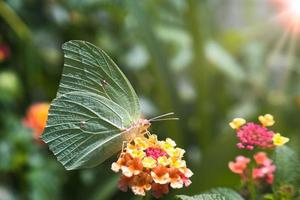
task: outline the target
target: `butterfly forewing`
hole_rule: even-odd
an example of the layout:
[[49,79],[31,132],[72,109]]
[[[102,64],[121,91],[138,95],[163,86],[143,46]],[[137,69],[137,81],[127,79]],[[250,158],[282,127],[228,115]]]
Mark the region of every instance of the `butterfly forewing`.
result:
[[137,95],[126,77],[104,51],[90,43],[83,41],[70,41],[63,44],[64,55],[64,68],[62,78],[59,89],[58,94],[63,94],[72,91],[86,91],[98,94],[112,100],[113,101],[128,111],[131,117],[134,121],[140,119],[140,108]]
[[96,166],[121,149],[122,143],[127,137],[122,133],[131,126],[134,122],[140,118],[140,109],[137,96],[129,82],[124,75],[107,55],[100,49],[87,42],[79,41],[71,41],[64,44],[63,47],[65,54],[65,63],[62,77],[57,96],[51,104],[46,127],[42,139],[48,144],[50,149],[61,163],[68,169],[75,169]]

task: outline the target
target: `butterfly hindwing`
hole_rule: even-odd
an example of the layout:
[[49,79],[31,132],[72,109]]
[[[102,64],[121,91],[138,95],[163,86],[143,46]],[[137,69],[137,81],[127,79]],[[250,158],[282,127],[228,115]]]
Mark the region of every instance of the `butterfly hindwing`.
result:
[[131,85],[124,75],[107,55],[100,49],[87,42],[79,41],[71,41],[64,44],[63,47],[65,54],[65,61],[63,73],[58,92],[56,97],[51,104],[46,127],[41,139],[49,145],[50,149],[61,163],[68,169],[76,169],[96,166],[121,149],[122,143],[126,139],[122,132],[140,117],[140,109],[138,99]]
[[113,102],[98,95],[87,92],[70,92],[59,97],[53,100],[49,112],[48,124],[46,128],[45,132],[42,136],[43,140],[48,144],[50,149],[61,163],[68,169],[74,169],[84,167],[92,167],[99,164],[116,152],[120,150],[122,143],[125,139],[122,133],[121,133],[125,125],[130,125],[129,115],[127,111]]

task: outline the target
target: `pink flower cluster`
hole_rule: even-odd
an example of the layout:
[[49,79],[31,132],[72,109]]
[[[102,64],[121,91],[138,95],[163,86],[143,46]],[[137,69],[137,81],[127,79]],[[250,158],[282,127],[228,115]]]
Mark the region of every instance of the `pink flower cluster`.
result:
[[253,179],[257,181],[263,181],[270,185],[273,183],[274,177],[274,173],[276,169],[275,165],[274,165],[272,160],[267,157],[266,153],[262,152],[259,152],[253,155],[256,166],[251,170],[248,165],[251,161],[251,159],[240,155],[236,157],[235,162],[231,161],[232,162],[229,162],[228,166],[231,171],[236,174],[239,174],[244,182],[249,181],[247,180]]
[[264,115],[260,115],[258,118],[261,124],[257,124],[252,122],[247,123],[245,119],[241,118],[236,118],[232,120],[229,124],[230,127],[236,130],[236,134],[239,141],[236,146],[241,149],[253,150],[256,146],[257,147],[264,149],[270,149],[276,147],[274,146],[279,146],[283,145],[289,141],[289,138],[281,136],[281,134],[280,133],[276,133],[268,129],[267,127],[274,125],[275,121],[273,116],[270,114],[266,114]]
[[253,150],[255,146],[262,148],[272,148],[274,147],[273,140],[272,140],[275,133],[260,125],[253,123],[247,123],[247,124],[243,126],[239,129],[237,131],[237,136],[239,140],[239,143],[237,143],[237,147],[243,149]]
[[252,173],[252,177],[257,180],[265,180],[268,184],[272,184],[274,179],[274,173],[276,169],[276,166],[274,165],[272,160],[267,157],[266,153],[262,152],[259,152],[254,155],[254,159],[257,165],[257,167],[253,169]]
[[160,157],[165,156],[167,156],[167,153],[162,150],[163,149],[157,148],[149,147],[151,148],[147,148],[146,150],[146,154],[148,157],[152,157],[153,158],[156,160]]
[[241,155],[240,155],[236,157],[235,162],[231,161],[230,163],[229,161],[229,167],[232,172],[238,174],[242,175],[247,167],[247,166],[250,162],[251,160],[248,158]]
[[247,167],[251,160],[250,159],[245,157],[241,155],[237,156],[234,163],[233,161],[229,162],[228,166],[230,170],[234,173],[239,174],[241,176],[242,180],[246,180],[247,178]]

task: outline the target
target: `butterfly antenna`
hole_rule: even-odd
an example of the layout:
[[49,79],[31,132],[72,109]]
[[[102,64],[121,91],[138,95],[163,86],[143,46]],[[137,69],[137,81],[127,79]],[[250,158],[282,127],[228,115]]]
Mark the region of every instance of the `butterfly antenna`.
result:
[[168,112],[170,113],[166,113],[155,117],[148,120],[150,121],[161,118],[167,116],[174,115],[174,112]]
[[162,118],[164,119],[159,119],[151,120],[151,122],[164,121],[177,120],[179,120],[179,118]]
[[164,117],[172,115],[174,115],[174,112],[170,112],[170,113],[163,114],[150,119],[149,120],[150,122],[159,121],[174,120],[178,120],[178,118],[164,118]]

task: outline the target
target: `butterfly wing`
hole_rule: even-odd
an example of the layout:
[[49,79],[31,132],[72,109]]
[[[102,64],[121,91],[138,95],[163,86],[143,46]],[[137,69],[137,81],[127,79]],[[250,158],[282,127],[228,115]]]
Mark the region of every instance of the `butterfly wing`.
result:
[[127,138],[121,133],[140,117],[140,109],[137,96],[129,82],[113,61],[100,49],[87,42],[79,41],[71,41],[64,44],[65,60],[64,69],[57,96],[51,104],[45,131],[42,135],[42,140],[49,145],[50,149],[61,163],[69,170],[96,166],[121,149],[122,143]]
[[73,91],[79,91],[95,93],[110,99],[122,107],[127,110],[133,120],[136,120],[140,118],[140,107],[137,95],[136,94],[130,83],[122,72],[112,60],[104,51],[90,43],[83,41],[70,41],[63,44],[64,56],[65,60],[63,72],[58,94],[64,94]]

